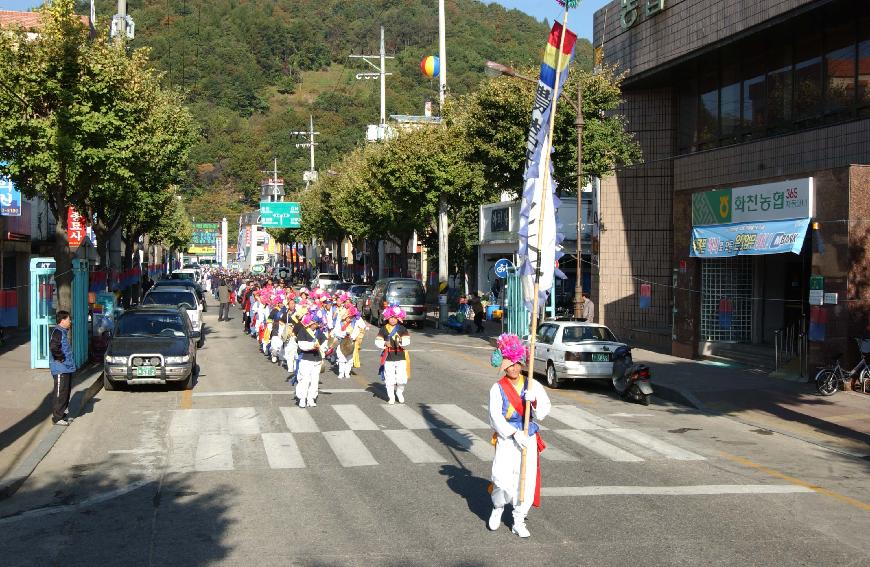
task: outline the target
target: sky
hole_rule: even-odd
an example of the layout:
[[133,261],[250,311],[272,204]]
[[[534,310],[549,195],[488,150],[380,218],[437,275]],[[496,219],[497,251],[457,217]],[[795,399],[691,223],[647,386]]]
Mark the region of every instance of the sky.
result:
[[[509,8],[515,8],[527,13],[539,20],[546,19],[550,22],[562,18],[562,9],[555,0],[497,0],[494,2]],[[609,0],[581,0],[578,10],[572,10],[569,14],[569,28],[576,31],[581,37],[592,38],[592,16],[594,12],[604,6]],[[41,4],[41,0],[0,0],[0,9],[13,10],[25,10]],[[487,3],[492,3],[492,0],[482,0]]]

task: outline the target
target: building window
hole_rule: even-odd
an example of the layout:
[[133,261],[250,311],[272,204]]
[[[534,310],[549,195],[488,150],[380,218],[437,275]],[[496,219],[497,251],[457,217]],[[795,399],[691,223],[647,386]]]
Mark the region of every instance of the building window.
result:
[[765,72],[765,67],[762,46],[755,44],[756,50],[752,50],[753,46],[749,46],[750,50],[748,56],[743,65],[742,100],[742,115],[741,119],[742,129],[745,133],[761,132],[766,128],[767,120]]
[[786,123],[791,120],[792,94],[792,76],[791,47],[787,42],[773,49],[770,54],[767,77],[767,100],[769,112],[769,125],[772,130],[779,131],[786,129]]
[[824,37],[816,24],[807,27],[799,26],[795,34],[794,97],[794,117],[795,121],[809,124],[821,114],[822,90],[822,57]]
[[833,24],[827,27],[825,34],[825,54],[824,69],[825,77],[824,93],[825,115],[842,117],[849,115],[852,102],[855,98],[856,60],[855,22],[851,17],[850,13],[842,7],[829,13],[828,18]]
[[859,31],[858,60],[857,101],[859,112],[863,115],[870,115],[870,14],[865,14],[861,20]]
[[741,125],[741,87],[739,63],[735,53],[725,52],[723,56],[720,96],[720,121],[721,135],[723,143],[733,143]]
[[697,137],[699,149],[704,149],[715,145],[718,139],[719,109],[718,70],[714,60],[708,60],[699,70],[698,120]]

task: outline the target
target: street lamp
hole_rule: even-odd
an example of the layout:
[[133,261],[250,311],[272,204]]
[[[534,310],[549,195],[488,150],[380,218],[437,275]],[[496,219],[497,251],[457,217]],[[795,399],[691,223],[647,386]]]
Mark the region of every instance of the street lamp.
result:
[[[564,99],[574,108],[577,118],[575,123],[577,130],[577,198],[576,231],[576,277],[574,303],[574,317],[579,319],[582,314],[583,295],[582,278],[582,264],[581,260],[582,252],[582,200],[583,178],[582,155],[582,136],[584,125],[584,119],[581,111],[582,105],[582,84],[578,84],[576,104],[568,99]],[[522,74],[510,67],[493,61],[487,61],[485,65],[485,74],[490,77],[507,76],[519,79],[537,85],[538,81]]]

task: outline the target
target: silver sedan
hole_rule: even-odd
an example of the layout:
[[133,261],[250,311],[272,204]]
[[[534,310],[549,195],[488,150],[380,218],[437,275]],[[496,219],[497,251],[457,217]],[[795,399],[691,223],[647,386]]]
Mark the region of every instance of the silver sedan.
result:
[[539,326],[535,350],[535,372],[546,376],[547,385],[556,389],[566,380],[589,379],[611,379],[613,371],[613,354],[619,347],[624,346],[606,326],[598,324],[568,321],[546,321]]

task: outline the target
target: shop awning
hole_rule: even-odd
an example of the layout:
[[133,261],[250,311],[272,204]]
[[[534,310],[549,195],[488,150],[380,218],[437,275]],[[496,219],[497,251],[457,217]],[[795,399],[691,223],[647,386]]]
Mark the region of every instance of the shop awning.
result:
[[764,255],[790,252],[800,254],[809,226],[810,218],[788,220],[764,221],[719,225],[694,227],[692,233],[691,256],[701,258],[733,257],[739,255]]

